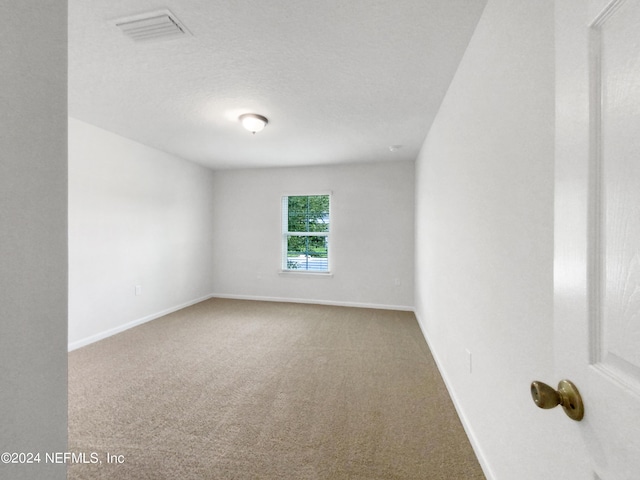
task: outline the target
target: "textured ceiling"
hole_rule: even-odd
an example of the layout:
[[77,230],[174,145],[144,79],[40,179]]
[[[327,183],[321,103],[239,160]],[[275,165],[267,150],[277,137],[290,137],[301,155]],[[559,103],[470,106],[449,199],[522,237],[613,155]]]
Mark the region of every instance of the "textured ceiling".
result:
[[[233,0],[69,0],[69,115],[124,136],[213,168],[310,165],[415,159],[485,4],[485,0]],[[177,39],[137,43],[124,36],[114,24],[116,19],[159,9],[170,9],[193,35]],[[265,115],[270,120],[265,130],[254,135],[243,129],[236,118],[247,111]],[[392,153],[390,145],[403,145]]]

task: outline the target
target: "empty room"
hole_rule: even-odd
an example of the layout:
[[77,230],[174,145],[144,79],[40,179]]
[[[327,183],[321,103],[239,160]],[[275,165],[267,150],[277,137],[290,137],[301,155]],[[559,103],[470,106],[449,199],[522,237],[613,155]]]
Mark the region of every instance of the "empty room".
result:
[[347,479],[632,480],[640,469],[639,229],[637,225],[640,81],[639,1],[376,0],[355,2],[174,0],[73,0],[2,4],[1,193],[0,479]]

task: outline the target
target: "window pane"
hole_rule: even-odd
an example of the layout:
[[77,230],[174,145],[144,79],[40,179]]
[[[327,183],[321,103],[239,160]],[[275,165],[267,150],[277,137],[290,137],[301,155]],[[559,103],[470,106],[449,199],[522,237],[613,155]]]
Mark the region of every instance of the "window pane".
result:
[[289,232],[329,232],[329,196],[324,195],[318,196],[288,196],[288,212],[287,227]]
[[295,270],[328,271],[328,238],[325,236],[287,236],[287,269]]

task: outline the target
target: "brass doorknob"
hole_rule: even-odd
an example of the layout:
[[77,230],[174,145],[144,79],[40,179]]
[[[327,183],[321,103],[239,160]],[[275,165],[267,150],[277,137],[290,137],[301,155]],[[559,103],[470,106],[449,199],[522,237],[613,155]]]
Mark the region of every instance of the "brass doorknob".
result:
[[534,403],[539,407],[543,409],[549,409],[561,405],[566,414],[573,420],[580,421],[584,415],[584,407],[580,393],[573,383],[567,380],[560,380],[557,391],[545,383],[537,381],[532,382],[531,387],[531,393]]

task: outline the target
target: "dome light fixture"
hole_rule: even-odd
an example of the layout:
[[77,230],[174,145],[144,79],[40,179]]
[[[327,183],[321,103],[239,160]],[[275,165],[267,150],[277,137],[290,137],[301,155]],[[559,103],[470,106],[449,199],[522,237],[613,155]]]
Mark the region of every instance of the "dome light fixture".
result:
[[240,115],[239,119],[245,129],[246,129],[254,134],[264,129],[268,122],[267,118],[261,115],[252,113],[248,113],[246,114]]

